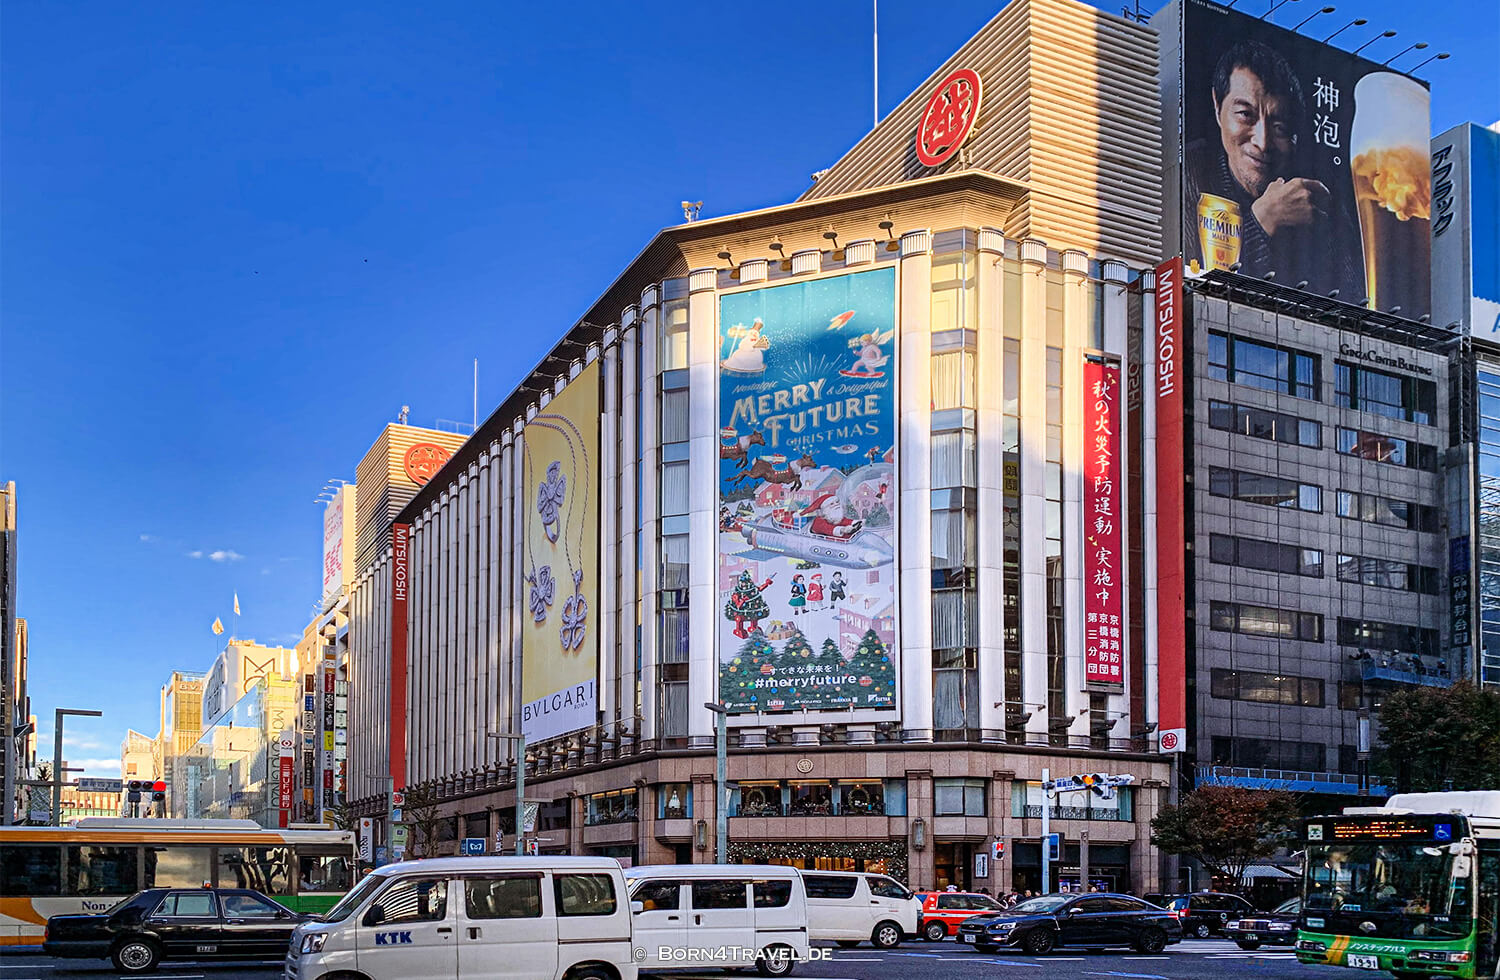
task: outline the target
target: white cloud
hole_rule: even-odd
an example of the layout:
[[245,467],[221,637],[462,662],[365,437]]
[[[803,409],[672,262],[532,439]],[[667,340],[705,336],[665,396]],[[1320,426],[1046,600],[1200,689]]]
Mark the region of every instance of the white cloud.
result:
[[104,742],[99,738],[89,735],[78,735],[66,734],[63,741],[65,755],[69,752],[86,751],[93,751],[105,748]]
[[204,553],[200,550],[194,550],[186,553],[186,557],[194,559],[202,558]]
[[[81,767],[84,771],[81,775],[92,776],[118,776],[120,772],[120,758],[84,758],[82,759],[66,759],[67,764],[71,767]],[[69,778],[77,777],[78,773],[69,773]]]
[[138,536],[141,543],[154,543],[159,540],[155,535],[143,533]]
[[213,551],[208,555],[209,559],[215,562],[237,561],[243,559],[243,555],[232,550],[224,549]]

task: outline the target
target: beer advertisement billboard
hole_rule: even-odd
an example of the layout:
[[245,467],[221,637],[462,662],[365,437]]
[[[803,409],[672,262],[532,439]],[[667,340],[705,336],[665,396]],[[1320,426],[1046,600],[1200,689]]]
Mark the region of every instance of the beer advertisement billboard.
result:
[[723,295],[719,307],[718,638],[721,701],[733,711],[890,707],[895,703],[896,562],[896,378],[894,269],[886,268]]
[[528,603],[522,619],[522,729],[528,741],[541,740],[591,726],[596,722],[598,651],[599,460],[600,372],[596,361],[588,365],[525,425],[522,443],[522,481],[520,498],[524,503],[523,576]]
[[[1337,290],[1338,299],[1415,319],[1430,312],[1431,183],[1429,166],[1430,98],[1426,83],[1301,34],[1205,0],[1180,0],[1180,105],[1168,108],[1168,121],[1179,111],[1180,247],[1189,272],[1224,269],[1325,295]],[[1169,227],[1168,246],[1177,237]]]

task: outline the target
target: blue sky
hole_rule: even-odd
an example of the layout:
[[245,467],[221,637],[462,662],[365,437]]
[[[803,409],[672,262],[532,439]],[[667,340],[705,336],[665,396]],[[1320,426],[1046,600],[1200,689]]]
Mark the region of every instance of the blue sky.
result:
[[[96,775],[113,775],[125,728],[156,732],[159,688],[170,668],[204,669],[217,649],[208,627],[238,592],[244,611],[240,636],[294,643],[319,590],[320,509],[312,501],[327,478],[348,477],[381,425],[409,403],[413,422],[469,418],[471,358],[480,358],[479,409],[483,416],[660,227],[680,222],[679,200],[704,200],[704,217],[787,202],[870,126],[868,2],[744,6],[702,3],[169,5],[10,2],[0,7],[0,181],[0,478],[17,481],[20,512],[20,612],[30,620],[32,705],[49,734],[54,706],[102,708],[104,719],[71,721],[68,754]],[[1365,51],[1382,58],[1419,39],[1455,56],[1424,71],[1434,84],[1434,128],[1500,118],[1499,15],[1463,1],[1340,0],[1321,34],[1358,15],[1371,23],[1340,38],[1357,43],[1384,25],[1400,34]],[[881,6],[881,106],[888,111],[999,8],[999,2],[887,0]],[[1315,0],[1285,5],[1274,19],[1294,25]]]

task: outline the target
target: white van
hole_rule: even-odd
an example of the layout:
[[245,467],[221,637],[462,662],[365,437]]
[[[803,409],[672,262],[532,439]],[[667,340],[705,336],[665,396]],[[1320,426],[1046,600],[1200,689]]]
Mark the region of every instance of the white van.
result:
[[868,941],[880,948],[894,948],[904,937],[917,935],[919,904],[914,894],[902,884],[882,874],[823,871],[802,871],[807,896],[809,936],[813,940],[831,940],[846,948]]
[[635,945],[645,954],[639,968],[648,973],[674,969],[708,970],[755,966],[762,976],[787,976],[798,962],[810,958],[806,896],[801,875],[795,867],[703,864],[635,867],[625,871],[633,910]]
[[638,980],[633,951],[630,906],[620,864],[610,857],[455,857],[405,862],[382,867],[358,883],[322,920],[300,924],[292,936],[285,972],[286,980],[364,979],[371,980],[541,980]]

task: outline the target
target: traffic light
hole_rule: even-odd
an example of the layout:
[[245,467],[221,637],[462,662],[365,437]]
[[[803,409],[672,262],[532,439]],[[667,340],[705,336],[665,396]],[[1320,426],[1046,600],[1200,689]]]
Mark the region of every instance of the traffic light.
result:
[[151,784],[151,792],[152,790],[151,802],[156,803],[164,803],[166,798],[165,794],[166,788],[166,783],[162,780],[157,780]]
[[141,780],[131,779],[126,784],[128,802],[135,803],[140,802],[142,792],[149,792],[151,788],[151,782],[146,780]]

